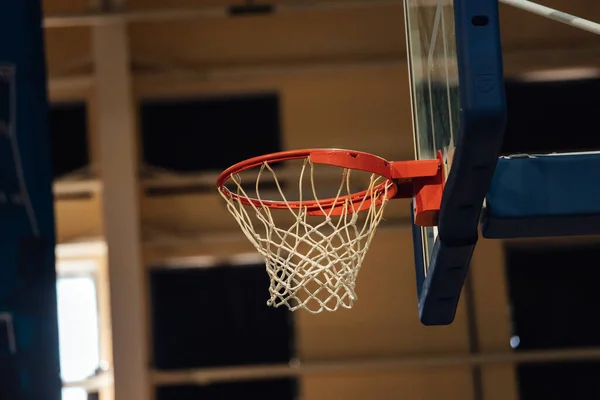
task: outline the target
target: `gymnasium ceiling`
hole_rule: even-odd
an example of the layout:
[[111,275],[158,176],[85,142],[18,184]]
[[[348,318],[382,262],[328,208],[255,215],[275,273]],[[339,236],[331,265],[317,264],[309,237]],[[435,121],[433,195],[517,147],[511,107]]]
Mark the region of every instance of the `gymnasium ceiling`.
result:
[[[311,73],[323,66],[327,73],[308,80],[288,79],[286,109],[288,140],[302,136],[296,132],[319,132],[326,128],[332,140],[342,136],[347,147],[359,149],[363,130],[372,127],[372,122],[364,117],[359,124],[345,117],[346,109],[360,109],[363,104],[358,96],[345,96],[348,92],[361,95],[367,92],[378,98],[377,109],[370,111],[384,124],[376,128],[383,132],[410,131],[410,107],[397,105],[409,98],[407,90],[403,9],[401,1],[387,0],[365,0],[358,3],[347,0],[334,0],[326,4],[295,0],[280,0],[279,4],[313,4],[318,6],[267,15],[233,18],[226,15],[227,7],[241,2],[222,0],[126,0],[120,14],[102,14],[94,10],[90,0],[45,0],[46,43],[51,97],[55,100],[88,99],[92,105],[96,101],[93,50],[94,26],[118,21],[124,15],[131,19],[128,28],[129,52],[135,95],[180,92],[189,91],[188,76],[204,85],[206,80],[221,80],[210,87],[227,87],[232,76],[236,77],[235,87],[265,87],[273,84],[273,77],[290,72]],[[539,70],[596,67],[600,66],[600,37],[522,11],[501,6],[505,70],[508,76]],[[144,234],[150,225],[161,228],[148,236],[158,237],[168,230],[198,231],[207,228],[207,220],[211,218],[221,224],[221,215],[208,210],[204,215],[197,198],[181,196],[177,204],[186,209],[180,220],[165,212],[173,208],[170,202],[159,199],[144,203]],[[91,201],[58,201],[57,210],[61,240],[84,236],[96,236],[101,230],[98,196]],[[544,0],[544,5],[600,22],[600,0]],[[64,194],[98,192],[101,185],[93,172],[64,186]],[[394,136],[394,147],[407,152],[393,155],[401,158],[412,157],[412,134]],[[97,128],[94,122],[90,124],[91,146],[91,165],[99,159],[95,136]],[[367,150],[382,155],[390,145],[375,143]],[[377,68],[368,68],[352,74],[337,67],[358,67],[374,64]],[[330,111],[322,111],[331,104],[338,105],[338,114],[330,122]],[[322,78],[341,75],[347,78],[329,84]],[[183,185],[189,183],[169,176],[165,181]],[[329,90],[336,95],[322,100],[321,90]],[[311,106],[310,119],[303,115],[307,105]],[[309,147],[305,145],[292,144],[292,147]]]
[[[130,21],[129,35],[133,71],[141,72],[205,71],[209,69],[286,66],[310,64],[378,62],[403,62],[405,57],[405,45],[402,2],[391,0],[350,1],[345,0],[319,1],[277,0],[273,2],[259,1],[252,4],[281,4],[281,11],[268,15],[234,18],[226,16],[227,7],[243,4],[239,1],[225,0],[124,0],[122,15]],[[600,62],[600,38],[595,35],[501,4],[502,33],[506,68],[508,74],[536,69],[598,66]],[[91,72],[90,26],[107,22],[106,15],[98,12],[99,6],[91,4],[95,0],[46,0],[44,4],[46,16],[45,22],[50,75],[56,78]],[[600,0],[543,0],[541,4],[596,21],[600,21]]]

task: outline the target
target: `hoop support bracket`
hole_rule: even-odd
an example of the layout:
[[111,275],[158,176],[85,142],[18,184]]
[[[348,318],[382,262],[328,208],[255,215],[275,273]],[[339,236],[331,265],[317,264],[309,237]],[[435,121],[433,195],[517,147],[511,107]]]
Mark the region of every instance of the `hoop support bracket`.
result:
[[398,190],[394,198],[413,198],[414,224],[421,226],[437,226],[444,185],[444,178],[443,157],[441,152],[438,152],[436,160],[421,160],[401,161],[391,162],[391,174],[397,185]]

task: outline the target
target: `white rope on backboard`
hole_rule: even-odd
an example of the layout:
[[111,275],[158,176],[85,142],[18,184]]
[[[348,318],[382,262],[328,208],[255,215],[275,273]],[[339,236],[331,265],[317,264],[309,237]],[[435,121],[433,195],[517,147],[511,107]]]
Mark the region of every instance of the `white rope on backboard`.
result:
[[600,35],[600,24],[560,11],[526,0],[498,0],[507,5],[511,6],[560,22],[571,26],[580,29],[599,35]]

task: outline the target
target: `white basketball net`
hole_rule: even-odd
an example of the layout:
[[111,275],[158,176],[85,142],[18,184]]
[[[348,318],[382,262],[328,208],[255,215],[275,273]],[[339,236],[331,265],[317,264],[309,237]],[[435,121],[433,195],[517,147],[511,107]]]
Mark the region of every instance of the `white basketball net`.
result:
[[[351,170],[339,168],[343,173],[335,198],[344,208],[344,212],[338,216],[331,215],[331,209],[321,208],[322,216],[309,216],[306,208],[291,208],[274,171],[266,161],[259,168],[256,180],[255,194],[258,204],[243,204],[241,200],[249,198],[244,189],[239,175],[232,175],[229,181],[232,191],[224,186],[219,191],[227,203],[227,208],[237,221],[245,235],[264,257],[270,281],[268,305],[276,307],[286,305],[290,310],[305,309],[312,313],[318,313],[324,310],[335,311],[340,307],[351,308],[356,300],[355,285],[357,275],[378,225],[381,221],[391,183],[379,175],[371,174],[365,198],[372,200],[369,208],[361,212],[353,212],[360,207],[348,200],[344,201],[343,196],[351,194],[350,183]],[[259,185],[262,174],[272,174],[277,191],[288,209],[271,209],[264,204],[259,191]],[[307,156],[304,161],[299,178],[300,203],[304,193],[311,193],[311,200],[318,200],[313,176],[314,166]],[[310,187],[303,189],[307,167],[310,171],[309,176]],[[282,224],[276,216],[283,212],[286,221]]]

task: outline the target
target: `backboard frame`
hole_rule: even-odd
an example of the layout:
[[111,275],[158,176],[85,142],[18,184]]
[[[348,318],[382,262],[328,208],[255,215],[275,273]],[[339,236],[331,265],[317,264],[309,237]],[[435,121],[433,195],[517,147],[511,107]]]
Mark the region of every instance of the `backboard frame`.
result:
[[[454,0],[453,5],[454,12],[459,90],[458,96],[460,105],[458,130],[451,169],[448,175],[442,198],[438,227],[438,234],[429,257],[424,256],[421,228],[413,224],[413,230],[419,317],[423,325],[446,325],[453,322],[473,251],[478,239],[478,226],[484,199],[490,185],[500,153],[506,122],[506,108],[499,23],[498,0]],[[411,70],[413,63],[409,38],[410,33],[408,9],[412,0],[404,0],[408,60],[413,112],[413,125],[416,130],[414,95],[416,89]],[[438,7],[442,0],[437,0]]]

